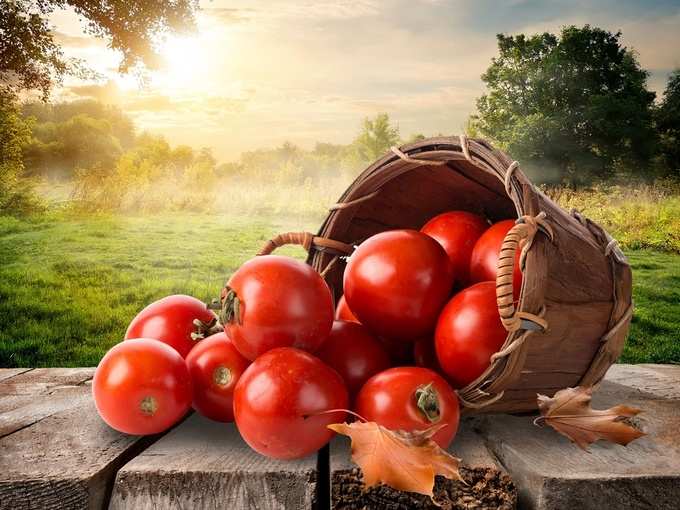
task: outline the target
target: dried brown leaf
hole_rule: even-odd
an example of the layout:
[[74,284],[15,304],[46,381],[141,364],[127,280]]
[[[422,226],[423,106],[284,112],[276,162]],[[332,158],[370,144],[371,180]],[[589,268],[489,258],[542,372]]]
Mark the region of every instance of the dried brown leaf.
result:
[[591,408],[592,387],[577,387],[560,390],[552,398],[538,394],[538,406],[542,416],[539,420],[544,421],[559,433],[565,436],[586,451],[591,443],[601,439],[625,445],[645,434],[622,420],[637,415],[641,410],[623,405],[618,405],[605,410],[595,410]]
[[440,475],[450,479],[462,480],[459,471],[460,460],[445,452],[430,438],[445,425],[436,425],[425,430],[411,433],[400,431],[392,431],[373,422],[358,422],[349,423],[329,424],[330,429],[350,437],[352,446],[352,459],[362,470],[364,483],[367,488],[383,483],[395,489],[423,494],[432,497],[435,475]]

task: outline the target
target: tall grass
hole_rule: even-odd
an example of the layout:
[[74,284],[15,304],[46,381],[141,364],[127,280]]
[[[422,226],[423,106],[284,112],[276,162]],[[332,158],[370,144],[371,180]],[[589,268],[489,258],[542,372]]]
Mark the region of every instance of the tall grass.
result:
[[680,253],[680,183],[676,181],[660,181],[653,184],[640,184],[633,186],[611,185],[600,185],[588,189],[574,190],[567,188],[547,188],[545,193],[567,210],[575,209],[602,226],[615,238],[624,249],[638,249],[647,248],[659,251]]

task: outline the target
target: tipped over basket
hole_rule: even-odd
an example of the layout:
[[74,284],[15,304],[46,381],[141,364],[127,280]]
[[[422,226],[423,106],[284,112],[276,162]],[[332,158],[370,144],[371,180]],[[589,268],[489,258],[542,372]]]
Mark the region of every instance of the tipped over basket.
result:
[[[552,395],[558,390],[569,386],[597,384],[621,353],[632,316],[631,271],[628,262],[611,236],[599,226],[576,211],[566,212],[534,186],[521,170],[518,163],[484,141],[461,136],[433,138],[396,148],[362,172],[332,208],[317,235],[305,233],[281,235],[269,242],[262,252],[269,252],[283,244],[301,244],[309,251],[308,262],[323,275],[337,298],[342,294],[343,255],[350,254],[354,246],[377,232],[399,228],[420,229],[430,218],[448,210],[468,210],[495,221],[514,217],[517,222],[504,241],[497,276],[497,295],[500,316],[508,334],[502,349],[492,357],[492,364],[479,378],[458,392],[465,412],[522,412],[536,409],[536,393]],[[512,256],[517,249],[522,250],[523,280],[519,301],[515,307],[512,298]]]

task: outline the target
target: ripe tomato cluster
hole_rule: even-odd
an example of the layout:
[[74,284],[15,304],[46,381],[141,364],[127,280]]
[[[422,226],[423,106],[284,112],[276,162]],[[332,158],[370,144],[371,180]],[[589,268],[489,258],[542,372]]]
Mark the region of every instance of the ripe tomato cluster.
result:
[[[491,226],[482,218],[468,212],[451,211],[431,219],[421,230],[395,230],[376,234],[359,245],[346,264],[342,294],[334,311],[332,294],[324,279],[309,266],[294,259],[273,255],[260,256],[246,262],[230,278],[221,294],[219,316],[198,299],[177,294],[150,304],[131,321],[124,340],[103,356],[93,379],[93,394],[99,414],[111,427],[129,434],[157,434],[179,422],[191,408],[212,420],[235,423],[244,440],[260,454],[289,460],[310,455],[328,442],[334,433],[326,426],[346,419],[348,410],[391,429],[415,431],[443,424],[432,439],[446,449],[458,429],[459,405],[456,390],[480,377],[506,338],[495,303],[495,272],[500,246],[513,221],[508,220]],[[521,274],[516,266],[516,291],[521,284]]]

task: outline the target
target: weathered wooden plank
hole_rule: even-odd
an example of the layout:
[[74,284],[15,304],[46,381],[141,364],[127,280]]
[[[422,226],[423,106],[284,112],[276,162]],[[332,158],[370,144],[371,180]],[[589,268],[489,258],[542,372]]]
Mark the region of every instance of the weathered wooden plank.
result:
[[0,370],[0,382],[15,376],[32,370],[31,368],[4,368]]
[[[492,415],[475,417],[475,428],[481,433],[492,452],[504,465],[520,489],[520,500],[525,507],[535,509],[568,508],[600,509],[605,508],[676,508],[680,499],[680,397],[677,391],[680,375],[673,370],[650,367],[618,366],[611,371],[594,396],[593,407],[604,408],[623,403],[641,408],[644,412],[634,420],[648,435],[625,447],[600,441],[590,447],[590,453],[584,452],[548,427],[539,428],[532,424],[533,416]],[[675,388],[670,385],[674,378]]]
[[[6,435],[0,439],[0,507],[15,510],[34,508],[46,509],[57,508],[61,509],[102,508],[106,503],[117,469],[148,444],[152,439],[119,434],[104,424],[97,414],[87,383],[94,369],[55,369],[53,378],[50,369],[39,369],[34,376],[29,376],[34,370],[3,381],[3,395],[0,402],[8,408],[0,417]],[[5,384],[12,380],[12,389]],[[36,393],[28,394],[29,389]]]
[[669,365],[647,364],[634,365],[616,364],[611,367],[606,375],[606,380],[621,385],[627,386],[647,395],[651,398],[670,399],[676,399],[680,400],[680,365]]
[[89,384],[94,372],[94,368],[57,368],[55,369],[35,369],[21,373],[0,382],[0,438],[38,422],[56,413],[84,405],[83,399],[89,398],[90,390]]
[[302,509],[311,508],[315,500],[317,488],[316,455],[297,461],[279,461],[266,458],[251,450],[240,437],[235,426],[210,421],[198,415],[193,415],[181,425],[131,461],[118,473],[110,505],[111,510],[128,509],[182,508],[203,509]]

